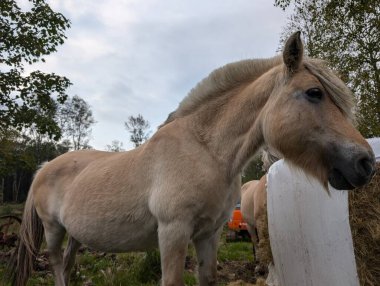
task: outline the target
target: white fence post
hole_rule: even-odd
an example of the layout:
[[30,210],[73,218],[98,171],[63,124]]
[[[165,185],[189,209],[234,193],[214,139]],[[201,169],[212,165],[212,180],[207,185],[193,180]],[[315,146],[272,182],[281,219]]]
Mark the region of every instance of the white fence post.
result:
[[371,139],[367,139],[367,141],[371,146],[374,152],[376,159],[377,163],[378,162],[380,161],[380,138],[369,138]]
[[357,274],[351,233],[348,216],[348,193],[344,191],[338,191],[330,188],[331,197],[327,193],[317,181],[308,177],[300,170],[296,170],[282,160],[275,163],[270,169],[268,176],[268,202],[267,200],[269,234],[275,269],[278,276],[279,285],[284,286],[359,286]]
[[[280,286],[358,286],[359,282],[357,273],[351,232],[348,213],[348,191],[340,191],[330,188],[330,197],[318,181],[305,175],[301,170],[290,166],[282,160],[273,164],[268,173],[267,198],[268,224],[269,234],[274,263],[275,273]],[[380,160],[380,138],[368,140],[374,151],[376,158]]]

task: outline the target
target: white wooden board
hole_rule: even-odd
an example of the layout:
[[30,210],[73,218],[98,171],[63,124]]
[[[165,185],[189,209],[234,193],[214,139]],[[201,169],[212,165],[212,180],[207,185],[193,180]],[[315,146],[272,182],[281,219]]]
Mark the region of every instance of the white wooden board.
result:
[[[330,188],[331,197],[326,193],[321,185],[315,180],[306,176],[302,171],[291,167],[282,160],[271,166],[268,175],[267,201],[269,234],[275,266],[271,271],[271,286],[350,286],[355,286],[359,285],[357,274],[348,215],[348,191],[340,191]],[[380,138],[367,139],[375,154],[376,160],[380,162]]]
[[331,197],[327,193],[316,180],[305,176],[301,170],[295,169],[282,160],[275,163],[270,169],[268,175],[267,200],[269,234],[276,272],[280,286],[359,286],[358,280],[351,233],[348,216],[348,191],[338,191],[330,188]]
[[371,138],[366,140],[368,141],[368,142],[371,146],[374,152],[376,159],[376,161],[380,161],[380,138]]

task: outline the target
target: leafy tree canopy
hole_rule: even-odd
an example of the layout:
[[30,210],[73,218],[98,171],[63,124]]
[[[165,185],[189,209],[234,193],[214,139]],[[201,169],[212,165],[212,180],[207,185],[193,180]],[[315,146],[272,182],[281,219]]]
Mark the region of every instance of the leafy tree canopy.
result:
[[26,197],[34,174],[42,162],[51,160],[61,154],[67,152],[69,148],[65,142],[59,143],[45,138],[41,138],[40,134],[34,134],[30,132],[22,134],[13,129],[12,129],[0,134],[0,204],[3,200],[17,202],[23,201]]
[[118,140],[112,140],[111,144],[107,144],[106,146],[106,150],[110,152],[122,152],[126,150],[123,147],[123,142],[122,142]]
[[265,173],[265,171],[263,169],[263,163],[260,157],[258,156],[251,160],[251,161],[245,168],[242,173],[242,184],[252,180],[260,180],[260,179]]
[[36,71],[26,75],[23,66],[40,61],[45,61],[43,57],[57,51],[57,46],[62,45],[66,37],[64,33],[70,26],[69,20],[59,13],[54,12],[44,0],[28,0],[31,7],[28,11],[23,11],[17,4],[17,0],[1,0],[0,5],[0,121],[0,131],[12,126],[20,130],[24,127],[28,127],[34,124],[40,132],[58,139],[61,134],[58,126],[54,119],[56,109],[55,96],[59,104],[63,103],[67,96],[65,91],[71,83],[67,78],[54,74],[48,74]]
[[91,126],[96,123],[95,119],[94,119],[90,105],[83,99],[76,95],[69,98],[59,110],[57,114],[58,121],[60,122],[61,129],[67,139],[68,137],[71,142],[74,150],[85,149],[91,148],[88,144],[92,131]]

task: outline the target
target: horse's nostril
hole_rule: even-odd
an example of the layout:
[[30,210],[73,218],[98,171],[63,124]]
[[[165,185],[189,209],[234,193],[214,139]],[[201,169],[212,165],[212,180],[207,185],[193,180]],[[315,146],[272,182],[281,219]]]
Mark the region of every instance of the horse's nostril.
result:
[[372,159],[366,157],[364,158],[362,158],[357,161],[357,168],[360,173],[364,176],[370,176],[373,174],[374,170],[374,164]]

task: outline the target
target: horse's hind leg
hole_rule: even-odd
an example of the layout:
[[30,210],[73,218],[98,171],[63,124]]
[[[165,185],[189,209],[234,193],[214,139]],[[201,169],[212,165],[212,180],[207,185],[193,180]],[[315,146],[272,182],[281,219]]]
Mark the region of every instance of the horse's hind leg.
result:
[[65,229],[59,224],[54,222],[50,223],[44,222],[45,236],[48,250],[49,254],[49,260],[54,273],[55,285],[58,286],[65,286],[63,274],[63,265],[62,250],[61,248],[65,233]]
[[258,245],[259,240],[257,230],[253,225],[247,224],[247,229],[251,239],[252,243],[252,249],[254,258],[254,262],[258,262],[257,252],[256,249]]
[[64,260],[63,258],[64,266],[64,280],[66,284],[64,285],[69,285],[70,273],[71,270],[74,265],[75,262],[76,254],[81,244],[71,236],[69,236],[69,238],[67,246],[64,253]]
[[212,236],[206,239],[198,240],[194,240],[194,243],[197,255],[198,264],[199,286],[210,285],[216,285],[217,267],[217,249],[220,235],[222,228],[221,228],[212,235]]

